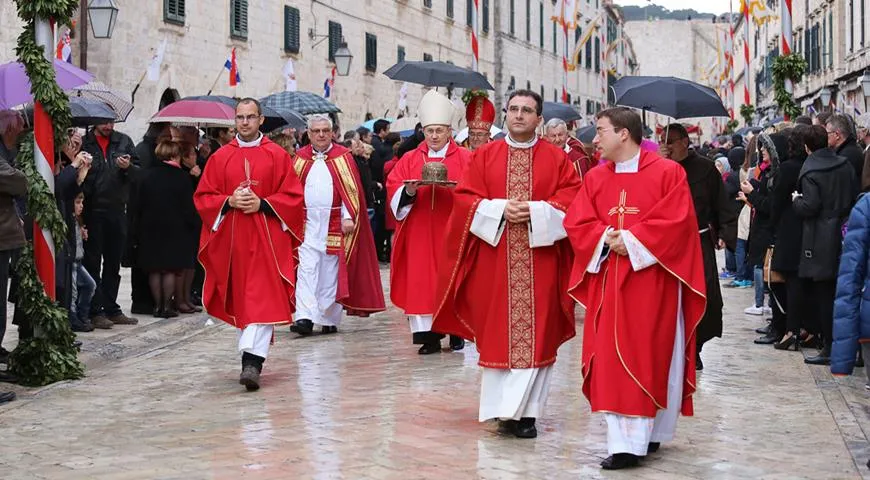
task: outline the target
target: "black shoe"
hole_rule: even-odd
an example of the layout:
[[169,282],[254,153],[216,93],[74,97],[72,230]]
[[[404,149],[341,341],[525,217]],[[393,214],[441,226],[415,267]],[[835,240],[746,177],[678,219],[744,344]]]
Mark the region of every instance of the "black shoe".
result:
[[627,453],[617,453],[610,456],[600,463],[601,467],[606,470],[618,470],[620,469],[637,467],[639,464],[639,457],[635,455]]
[[820,350],[824,347],[819,336],[817,335],[811,335],[801,340],[800,344],[801,348],[814,348]]
[[464,349],[465,344],[465,340],[461,337],[450,335],[450,346],[451,350],[455,351],[459,351]]
[[759,328],[755,329],[755,332],[761,335],[766,335],[770,333],[772,327],[770,323],[764,327]]
[[830,365],[830,347],[825,346],[820,352],[817,356],[810,357],[804,359],[805,364],[816,365]]
[[255,391],[259,389],[259,382],[260,372],[254,365],[248,365],[244,367],[241,373],[239,383],[245,386],[247,391]]
[[535,424],[535,418],[529,418],[525,417],[520,420],[514,424],[514,435],[518,438],[537,438],[537,432]]
[[390,257],[387,255],[383,254],[379,254],[377,255],[379,263],[383,263],[387,264],[390,263]]
[[16,399],[16,394],[13,392],[3,392],[1,393],[0,394],[0,404],[8,403]]
[[330,334],[337,333],[337,331],[338,333],[337,326],[322,326],[321,331],[322,334]]
[[11,383],[17,383],[18,381],[17,377],[7,371],[0,371],[0,382]]
[[193,293],[191,296],[191,304],[197,307],[202,307],[202,299],[201,295],[197,293]]
[[163,318],[164,316],[164,312],[163,308],[159,307],[155,307],[153,310],[152,315],[155,318]]
[[418,351],[418,354],[422,355],[426,355],[430,354],[439,353],[441,352],[441,345],[440,341],[436,343],[427,343],[422,345]]
[[131,314],[146,315],[151,314],[154,308],[152,304],[145,304],[133,303],[130,310]]
[[799,335],[793,334],[791,336],[783,341],[774,343],[774,348],[778,350],[790,350],[793,346],[795,351],[799,351]]
[[516,427],[517,421],[512,419],[510,420],[498,420],[498,432],[504,434],[508,434],[513,435]]
[[73,332],[85,332],[83,333],[92,332],[95,328],[93,325],[89,323],[76,322],[71,324],[71,328]]
[[649,442],[648,447],[647,454],[655,453],[659,450],[660,446],[660,442]]
[[0,347],[0,363],[4,364],[8,363],[9,355],[10,357],[10,352],[8,351],[4,348]]
[[704,367],[703,363],[700,356],[700,353],[696,353],[696,371],[702,371]]
[[754,340],[754,344],[765,345],[769,345],[777,343],[781,337],[778,333],[771,329],[768,334],[758,338]]
[[299,319],[293,323],[290,327],[291,331],[303,336],[311,335],[313,331],[313,321],[306,319]]
[[862,353],[859,349],[857,360],[856,358],[856,360],[855,367],[862,368],[866,365],[865,364]]

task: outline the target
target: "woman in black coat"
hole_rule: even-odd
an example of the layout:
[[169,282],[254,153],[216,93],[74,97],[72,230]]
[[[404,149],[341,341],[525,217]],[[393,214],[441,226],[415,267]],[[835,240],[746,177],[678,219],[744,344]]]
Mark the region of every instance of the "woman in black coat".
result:
[[[204,274],[197,262],[201,225],[201,220],[197,215],[196,220],[196,230],[190,238],[191,243],[185,247],[191,257],[194,266],[184,270],[178,280],[180,293],[175,297],[175,305],[180,313],[190,313],[201,312],[202,308],[196,305],[193,300],[193,291],[201,292],[204,279]],[[182,154],[181,169],[187,173],[194,192],[196,191],[204,165],[201,161],[202,157],[197,151],[194,145],[186,142],[181,143]]]
[[773,176],[778,166],[779,159],[775,157],[763,158],[766,153],[776,153],[762,148],[759,140],[757,153],[759,175],[757,179],[748,179],[740,184],[742,198],[746,199],[752,207],[753,215],[748,243],[747,262],[749,269],[753,274],[753,281],[755,293],[755,304],[744,310],[745,314],[762,315],[770,311],[764,305],[764,287],[762,269],[765,254],[767,249],[773,242],[773,228],[771,224],[771,199],[770,195]]
[[134,223],[134,232],[138,241],[138,263],[149,275],[149,285],[155,301],[154,317],[168,318],[177,316],[178,312],[172,304],[173,295],[181,297],[183,282],[176,281],[185,269],[193,269],[194,259],[190,252],[190,247],[198,234],[199,220],[193,202],[193,188],[189,174],[181,168],[182,147],[177,142],[166,141],[159,144],[155,152],[159,163],[145,172],[139,188]]

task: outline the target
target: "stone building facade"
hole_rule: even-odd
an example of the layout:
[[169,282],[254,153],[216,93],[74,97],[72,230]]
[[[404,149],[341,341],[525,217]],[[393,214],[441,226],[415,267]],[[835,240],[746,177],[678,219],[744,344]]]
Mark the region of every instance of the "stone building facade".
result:
[[[144,132],[150,116],[169,101],[191,95],[212,94],[261,97],[284,89],[284,66],[292,58],[298,89],[321,94],[333,65],[329,56],[343,39],[354,56],[348,77],[336,76],[330,99],[344,110],[340,117],[342,128],[353,128],[368,115],[396,117],[401,85],[381,73],[400,60],[440,60],[471,67],[471,32],[469,12],[470,0],[150,0],[118,3],[120,10],[112,39],[88,39],[87,70],[119,93],[128,94],[138,85],[134,109],[127,123],[118,127],[136,137]],[[562,87],[562,57],[565,47],[561,29],[554,34],[557,2],[550,0],[479,0],[479,69],[497,89],[491,93],[499,112],[508,90],[529,86],[550,101]],[[587,104],[604,105],[605,98],[594,68],[579,68],[569,74],[568,90],[572,101],[585,111]],[[12,2],[0,2],[0,60],[14,60],[14,45],[21,28]],[[610,1],[579,0],[579,18],[591,19],[605,12],[614,11]],[[158,81],[142,80],[153,53],[165,38],[167,46]],[[230,88],[224,64],[234,47],[242,83]],[[407,102],[412,114],[425,89],[413,84],[408,87]],[[74,63],[80,64],[80,33],[75,31],[72,42]],[[627,39],[617,50],[630,56]],[[569,49],[574,50],[575,32],[570,32]],[[629,64],[627,60],[614,56],[613,64]]]

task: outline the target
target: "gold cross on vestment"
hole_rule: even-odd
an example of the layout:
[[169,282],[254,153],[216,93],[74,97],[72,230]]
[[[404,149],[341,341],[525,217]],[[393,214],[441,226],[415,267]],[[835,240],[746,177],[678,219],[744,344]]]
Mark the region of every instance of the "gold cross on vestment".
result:
[[251,191],[250,187],[257,185],[258,181],[251,179],[251,173],[250,166],[249,162],[247,158],[245,158],[244,165],[245,171],[245,175],[246,179],[239,185],[239,189],[241,189],[249,193]]
[[618,215],[618,229],[623,230],[624,219],[625,215],[636,215],[640,213],[639,209],[635,207],[630,207],[626,206],[626,198],[627,194],[625,190],[621,190],[619,204],[608,211],[608,216]]

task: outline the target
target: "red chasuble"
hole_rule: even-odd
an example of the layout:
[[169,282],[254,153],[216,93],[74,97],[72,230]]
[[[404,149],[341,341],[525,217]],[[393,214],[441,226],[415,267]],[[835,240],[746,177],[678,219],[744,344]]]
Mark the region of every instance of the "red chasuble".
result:
[[567,294],[572,252],[567,238],[552,246],[529,248],[528,224],[507,223],[497,247],[492,247],[469,231],[475,212],[483,199],[514,199],[524,201],[544,201],[564,212],[580,187],[580,180],[562,149],[540,140],[533,148],[513,149],[502,139],[483,145],[477,150],[456,191],[438,283],[438,305],[432,330],[474,340],[480,355],[479,365],[491,368],[540,368],[555,362],[558,347],[575,335],[574,303]]
[[[398,221],[393,240],[391,264],[390,295],[392,303],[409,315],[433,315],[436,306],[437,262],[445,247],[445,229],[453,205],[454,189],[442,186],[420,186],[409,214],[402,220]],[[432,161],[440,161],[447,167],[449,180],[458,182],[471,157],[471,152],[455,144],[451,138],[445,159],[428,158],[429,146],[424,141],[415,149],[402,156],[388,176],[387,183],[387,198],[388,206],[396,192],[402,187],[405,180],[421,180],[423,164]]]
[[[294,251],[301,243],[304,221],[302,187],[292,168],[292,160],[285,150],[264,137],[259,147],[241,148],[235,139],[210,156],[194,197],[194,202],[203,222],[198,258],[205,271],[203,302],[207,314],[240,328],[253,324],[290,324],[295,308],[295,272]],[[214,226],[229,198],[238,187],[247,182],[257,196],[271,207],[275,215],[263,213],[246,214],[230,207],[214,231]]]
[[572,137],[568,137],[567,144],[570,150],[567,154],[570,161],[579,175],[582,177],[586,175],[590,168],[594,165],[589,157],[584,150],[582,142]]
[[[593,411],[603,411],[631,416],[654,417],[658,409],[666,409],[669,372],[676,330],[679,294],[681,284],[686,347],[682,410],[683,415],[692,415],[692,395],[695,390],[695,332],[706,307],[704,272],[696,217],[685,173],[678,163],[663,159],[650,152],[641,152],[638,173],[616,173],[613,162],[590,170],[564,222],[575,252],[570,294],[586,308],[582,356],[583,392],[589,400]],[[586,272],[598,242],[608,227],[630,231],[659,263],[635,272],[628,257],[610,253],[597,274]]]
[[[339,275],[336,302],[344,306],[348,315],[365,317],[372,313],[385,311],[385,304],[378,262],[372,233],[366,210],[364,195],[358,170],[352,155],[348,149],[340,145],[334,144],[327,154],[326,164],[332,178],[334,195],[327,236],[327,254],[339,255]],[[313,148],[309,145],[297,151],[297,156],[294,162],[295,171],[304,185],[313,162]],[[355,229],[350,235],[344,235],[341,230],[341,204],[345,205],[355,224]]]

